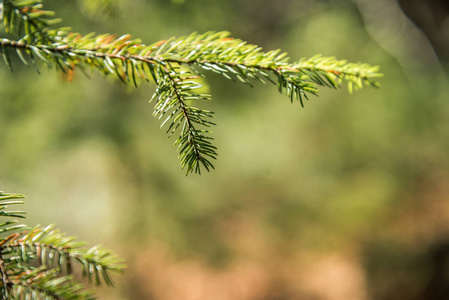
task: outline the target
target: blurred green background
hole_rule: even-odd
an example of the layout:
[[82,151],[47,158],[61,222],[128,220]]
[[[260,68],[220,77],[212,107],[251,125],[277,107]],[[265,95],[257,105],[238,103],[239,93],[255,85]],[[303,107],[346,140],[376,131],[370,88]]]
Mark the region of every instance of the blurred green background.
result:
[[319,54],[381,66],[381,89],[364,89],[351,95],[345,90],[321,90],[320,97],[312,97],[304,109],[278,93],[275,86],[258,84],[253,88],[229,81],[214,74],[206,74],[214,100],[202,107],[216,111],[214,135],[220,154],[214,172],[188,176],[180,169],[172,139],[168,139],[158,120],[152,117],[152,104],[148,104],[155,86],[127,87],[111,78],[77,73],[70,83],[57,72],[41,68],[41,75],[17,62],[13,74],[3,65],[0,69],[0,184],[3,191],[27,194],[28,225],[53,223],[65,232],[93,244],[101,244],[120,254],[129,264],[125,275],[116,278],[116,288],[99,290],[104,299],[264,300],[305,299],[333,300],[388,299],[447,299],[449,292],[449,95],[448,80],[449,10],[444,1],[342,0],[239,0],[217,1],[197,0],[59,1],[49,0],[44,3],[77,32],[131,34],[148,44],[168,37],[212,30],[230,30],[233,36],[261,46],[266,50],[281,48],[294,60]]

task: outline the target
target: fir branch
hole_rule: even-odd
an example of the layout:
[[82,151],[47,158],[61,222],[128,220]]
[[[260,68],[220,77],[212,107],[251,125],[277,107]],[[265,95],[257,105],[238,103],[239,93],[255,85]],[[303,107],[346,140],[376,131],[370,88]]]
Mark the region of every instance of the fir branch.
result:
[[[17,224],[17,220],[9,220],[0,224],[0,232],[9,232],[8,236],[0,239],[0,291],[3,299],[93,299],[92,292],[85,290],[83,285],[77,282],[69,275],[73,273],[73,264],[79,264],[82,269],[82,274],[90,282],[94,282],[97,286],[103,282],[112,287],[111,275],[115,273],[122,273],[124,268],[123,262],[109,251],[97,246],[88,249],[82,248],[85,244],[63,234],[52,226],[42,228],[38,226],[32,229],[24,230],[28,226]],[[6,217],[23,218],[24,212],[20,211],[7,211],[8,205],[23,204],[23,195],[0,192],[0,216]]]
[[6,32],[21,37],[21,39],[31,43],[46,42],[53,41],[52,35],[48,33],[50,26],[59,23],[62,19],[53,18],[55,12],[51,11],[43,10],[42,0],[1,0],[0,2],[1,8],[0,19],[3,19],[3,24]]
[[113,285],[110,274],[123,272],[124,266],[119,259],[108,251],[98,247],[93,247],[89,249],[80,249],[85,243],[78,242],[72,237],[68,237],[58,231],[51,226],[43,228],[37,228],[12,235],[3,240],[0,246],[0,252],[3,257],[4,264],[28,264],[32,259],[37,259],[41,265],[48,269],[54,269],[71,274],[73,261],[79,263],[83,269],[83,276],[97,285],[101,284],[101,277],[107,285]]
[[[0,216],[9,217],[24,218],[25,212],[21,211],[6,211],[9,205],[23,204],[25,201],[17,200],[25,197],[19,194],[7,193],[0,191]],[[6,300],[8,296],[9,298],[9,293],[12,286],[12,281],[8,274],[8,268],[5,264],[3,257],[3,255],[0,250],[0,270],[1,282],[0,289],[2,293],[2,298]],[[22,229],[27,226],[21,224],[17,225],[9,226],[18,222],[15,220],[10,220],[0,224],[0,233],[19,230],[17,229]],[[0,245],[4,244],[5,239],[0,239]],[[12,237],[16,234],[13,234],[8,237]]]
[[179,137],[175,143],[180,154],[180,160],[182,168],[187,167],[187,173],[194,171],[200,174],[200,163],[208,170],[213,167],[207,158],[216,159],[216,149],[211,143],[212,138],[204,135],[212,132],[208,130],[199,130],[195,128],[195,124],[209,127],[215,124],[205,118],[212,118],[212,112],[192,107],[187,105],[185,101],[194,100],[209,100],[212,98],[207,94],[197,94],[193,92],[202,87],[198,82],[194,81],[199,76],[191,71],[183,71],[176,67],[169,66],[164,69],[159,68],[159,73],[163,73],[163,76],[158,76],[158,88],[155,93],[152,100],[157,99],[155,107],[154,115],[160,119],[164,116],[166,117],[161,126],[169,123],[167,133],[172,134],[181,126],[181,132]]
[[[188,173],[194,171],[199,173],[201,164],[208,170],[213,167],[209,158],[216,159],[216,149],[210,142],[211,138],[204,135],[211,131],[195,129],[194,123],[209,126],[214,124],[206,119],[212,117],[212,112],[201,110],[187,105],[185,100],[210,100],[210,95],[198,95],[193,91],[201,86],[195,78],[199,78],[197,68],[214,71],[229,79],[238,80],[246,84],[252,85],[252,80],[268,81],[273,82],[269,75],[277,76],[278,91],[289,96],[291,100],[298,99],[303,107],[303,99],[309,99],[307,94],[318,95],[317,85],[338,88],[345,80],[351,92],[353,84],[359,89],[364,84],[368,86],[379,86],[375,79],[380,76],[378,68],[363,64],[350,64],[343,60],[333,58],[317,56],[294,63],[290,63],[287,54],[276,51],[263,52],[259,47],[247,44],[241,40],[230,38],[228,32],[210,32],[200,35],[195,33],[190,36],[166,40],[147,46],[127,35],[117,38],[112,35],[83,35],[58,31],[54,43],[47,45],[32,45],[25,42],[0,39],[0,50],[5,58],[5,64],[11,64],[6,48],[23,49],[33,62],[38,58],[50,66],[57,66],[63,71],[78,67],[83,69],[90,68],[96,69],[106,74],[114,74],[124,83],[132,82],[136,87],[139,81],[152,79],[159,86],[152,99],[156,99],[154,115],[160,118],[173,108],[172,113],[164,120],[163,125],[170,121],[168,133],[172,134],[185,121],[176,143],[182,168],[186,168]],[[22,51],[18,51],[19,56],[24,60]]]
[[34,299],[51,299],[58,300],[62,299],[85,300],[94,299],[93,295],[93,291],[85,290],[84,286],[74,281],[71,276],[59,276],[55,270],[48,270],[41,268],[33,270],[24,270],[23,273],[17,275],[12,278],[9,297],[12,299],[27,299],[27,297]]
[[29,59],[37,67],[36,61],[41,61],[64,72],[90,68],[101,72],[106,75],[113,74],[126,84],[131,83],[137,86],[142,80],[153,81],[159,86],[152,99],[156,99],[154,115],[159,118],[166,117],[162,125],[167,124],[168,128],[167,132],[171,135],[178,129],[180,137],[174,142],[178,150],[181,167],[187,169],[187,173],[193,172],[200,173],[202,165],[207,170],[213,167],[210,159],[216,159],[216,149],[211,143],[210,131],[195,126],[207,126],[216,125],[209,120],[214,113],[186,105],[189,100],[210,100],[210,95],[199,94],[194,91],[200,86],[198,69],[210,70],[230,79],[252,85],[252,80],[269,81],[277,84],[279,91],[292,99],[296,99],[304,106],[304,99],[308,100],[308,94],[318,95],[318,86],[337,88],[346,81],[351,92],[354,87],[360,88],[364,85],[377,86],[376,78],[381,76],[378,72],[378,68],[359,63],[353,64],[330,57],[317,56],[289,64],[289,56],[279,50],[265,52],[259,47],[231,37],[228,32],[210,32],[165,40],[147,46],[139,40],[133,40],[129,34],[119,37],[107,34],[102,35],[73,33],[67,28],[51,29],[50,25],[55,22],[50,16],[51,12],[41,10],[40,0],[2,0],[10,8],[5,10],[5,28],[11,28],[13,12],[19,15],[24,24],[29,24],[26,36],[19,40],[0,39],[0,51],[7,66],[11,69],[10,52],[15,51],[24,64],[29,64]]
[[[269,78],[267,72],[271,72],[279,78],[289,82],[305,92],[317,94],[318,90],[313,84],[321,85],[336,88],[340,86],[336,79],[355,83],[360,89],[363,84],[370,86],[379,86],[375,79],[382,75],[378,72],[378,67],[360,63],[348,63],[344,60],[337,60],[332,57],[326,57],[316,56],[309,59],[301,59],[298,63],[289,64],[285,53],[279,54],[279,50],[263,53],[255,45],[247,45],[239,40],[230,38],[222,38],[228,36],[228,32],[222,32],[218,36],[212,32],[205,36],[219,37],[218,41],[192,42],[190,36],[168,41],[164,41],[148,46],[140,44],[138,40],[131,40],[129,35],[118,38],[111,35],[102,35],[94,37],[71,33],[50,45],[31,45],[24,42],[0,39],[0,45],[4,48],[26,49],[28,53],[33,52],[45,62],[49,64],[52,59],[56,62],[65,61],[71,61],[85,67],[92,66],[106,73],[119,73],[120,78],[129,80],[131,71],[143,77],[147,77],[142,74],[142,64],[163,65],[170,63],[182,64],[199,67],[216,72],[228,78],[234,77],[245,83],[251,84],[251,79],[257,79],[261,80]],[[194,46],[181,44],[181,40],[184,43],[193,43]],[[199,36],[193,33],[193,37]]]

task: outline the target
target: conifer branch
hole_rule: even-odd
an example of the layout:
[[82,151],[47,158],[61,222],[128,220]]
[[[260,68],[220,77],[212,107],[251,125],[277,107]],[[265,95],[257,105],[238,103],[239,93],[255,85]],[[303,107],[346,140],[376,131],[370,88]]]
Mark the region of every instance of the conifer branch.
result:
[[53,11],[42,10],[41,0],[2,0],[0,3],[0,19],[3,19],[3,23],[5,30],[7,33],[16,35],[29,42],[38,42],[39,40],[52,41],[52,35],[47,33],[49,32],[51,26],[58,23],[62,20],[57,18],[51,18],[55,15]]
[[91,290],[85,290],[84,286],[79,284],[73,280],[72,276],[58,276],[57,272],[53,270],[37,269],[31,271],[28,270],[13,277],[8,297],[4,299],[27,299],[27,297],[34,299],[48,299],[61,300],[65,299],[84,300],[95,299]]
[[174,67],[169,65],[165,68],[159,70],[159,74],[163,73],[163,76],[158,76],[158,87],[154,95],[152,100],[156,100],[154,115],[160,119],[165,115],[165,119],[161,126],[169,123],[167,133],[172,134],[181,126],[181,134],[175,143],[180,154],[180,160],[182,168],[187,167],[187,173],[194,171],[200,174],[200,163],[208,170],[213,167],[207,159],[208,158],[216,159],[216,148],[210,143],[211,137],[205,136],[205,134],[212,133],[208,130],[200,130],[195,128],[195,124],[209,127],[215,124],[207,119],[212,118],[212,112],[200,109],[187,105],[186,102],[192,100],[211,100],[210,94],[197,94],[193,92],[203,86],[194,80],[200,76],[190,71],[181,71],[179,66]]
[[[317,56],[292,63],[287,55],[279,50],[263,52],[261,48],[231,37],[228,32],[210,32],[165,40],[150,45],[146,45],[128,35],[118,37],[108,34],[100,35],[90,34],[86,35],[70,32],[68,28],[51,29],[48,24],[53,22],[49,17],[51,13],[40,10],[40,0],[9,0],[3,2],[11,7],[16,6],[22,15],[22,19],[32,20],[31,32],[42,32],[46,34],[35,34],[27,33],[27,37],[33,35],[34,39],[24,38],[18,40],[0,39],[0,51],[7,66],[11,68],[10,52],[15,52],[25,64],[29,65],[29,59],[36,67],[36,60],[42,61],[49,66],[58,68],[64,72],[90,68],[101,72],[106,75],[113,74],[126,84],[131,83],[137,86],[142,80],[155,82],[158,88],[152,98],[155,102],[154,115],[159,118],[165,117],[162,126],[167,124],[169,136],[178,130],[180,135],[174,143],[178,150],[181,167],[187,169],[187,173],[193,172],[200,173],[201,165],[208,170],[214,167],[209,159],[216,159],[216,149],[211,143],[210,131],[197,126],[208,127],[215,124],[209,120],[214,113],[189,106],[190,101],[209,100],[211,95],[195,93],[201,86],[199,69],[210,70],[230,79],[251,85],[254,80],[274,82],[280,92],[287,95],[292,101],[296,98],[304,107],[304,99],[308,100],[308,95],[318,95],[318,86],[338,88],[343,82],[347,82],[349,90],[358,89],[364,85],[376,87],[380,84],[375,80],[382,75],[378,71],[378,67],[360,63],[350,63],[330,57]],[[34,11],[31,16],[22,12]],[[8,24],[15,23],[10,21],[4,22]]]
[[12,256],[4,261],[12,261],[17,260],[21,263],[28,263],[33,259],[37,259],[41,265],[49,269],[55,269],[59,271],[64,271],[71,274],[73,261],[80,263],[83,268],[83,275],[90,281],[95,281],[96,286],[100,284],[102,277],[107,285],[112,285],[109,274],[112,272],[118,273],[122,272],[123,266],[117,258],[109,252],[98,247],[94,247],[89,249],[79,249],[86,244],[78,242],[72,237],[68,237],[62,234],[51,226],[44,228],[35,228],[29,231],[25,231],[11,235],[1,241],[0,249],[0,253],[6,252]]
[[[112,286],[111,273],[122,273],[124,266],[118,258],[109,251],[98,247],[88,249],[80,248],[86,244],[78,241],[74,238],[64,235],[52,226],[42,228],[38,226],[32,229],[22,230],[26,225],[16,226],[8,226],[18,221],[14,220],[5,222],[0,225],[4,231],[12,232],[6,237],[0,239],[0,291],[5,299],[21,299],[31,295],[35,300],[37,296],[47,299],[93,299],[93,292],[85,290],[84,286],[76,281],[70,276],[73,272],[73,264],[77,262],[82,268],[82,274],[89,281],[99,285],[103,282],[110,286]],[[24,212],[16,211],[6,211],[7,206],[24,203],[16,199],[24,198],[20,195],[0,192],[0,216],[9,217],[23,217]]]

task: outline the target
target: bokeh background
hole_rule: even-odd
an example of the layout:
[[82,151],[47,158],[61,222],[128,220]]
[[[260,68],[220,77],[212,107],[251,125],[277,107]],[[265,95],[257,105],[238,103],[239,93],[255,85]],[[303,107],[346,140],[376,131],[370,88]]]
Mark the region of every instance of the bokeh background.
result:
[[343,0],[235,0],[219,1],[197,0],[57,1],[49,0],[44,3],[63,18],[63,23],[82,33],[129,33],[149,44],[169,37],[213,30],[230,30],[233,36],[261,46],[266,50],[281,48],[294,60],[319,54],[382,66],[381,89],[365,89],[350,95],[346,90],[321,90],[320,97],[312,97],[304,109],[278,93],[275,86],[258,84],[253,88],[229,81],[214,74],[206,74],[214,100],[204,106],[216,112],[214,134],[220,155],[214,172],[188,176],[180,169],[172,139],[168,139],[158,120],[152,117],[152,104],[147,104],[155,88],[150,85],[134,88],[96,74],[75,73],[72,83],[55,71],[41,68],[41,75],[17,62],[13,74],[3,65],[0,69],[0,185],[3,191],[27,194],[28,224],[54,224],[67,234],[77,236],[91,245],[101,244],[121,255],[128,265],[125,275],[116,278],[116,287],[98,292],[105,299],[204,300],[285,300],[289,299],[346,300],[400,299],[405,300],[448,299],[449,293],[449,107],[448,99],[449,23],[447,1]]

